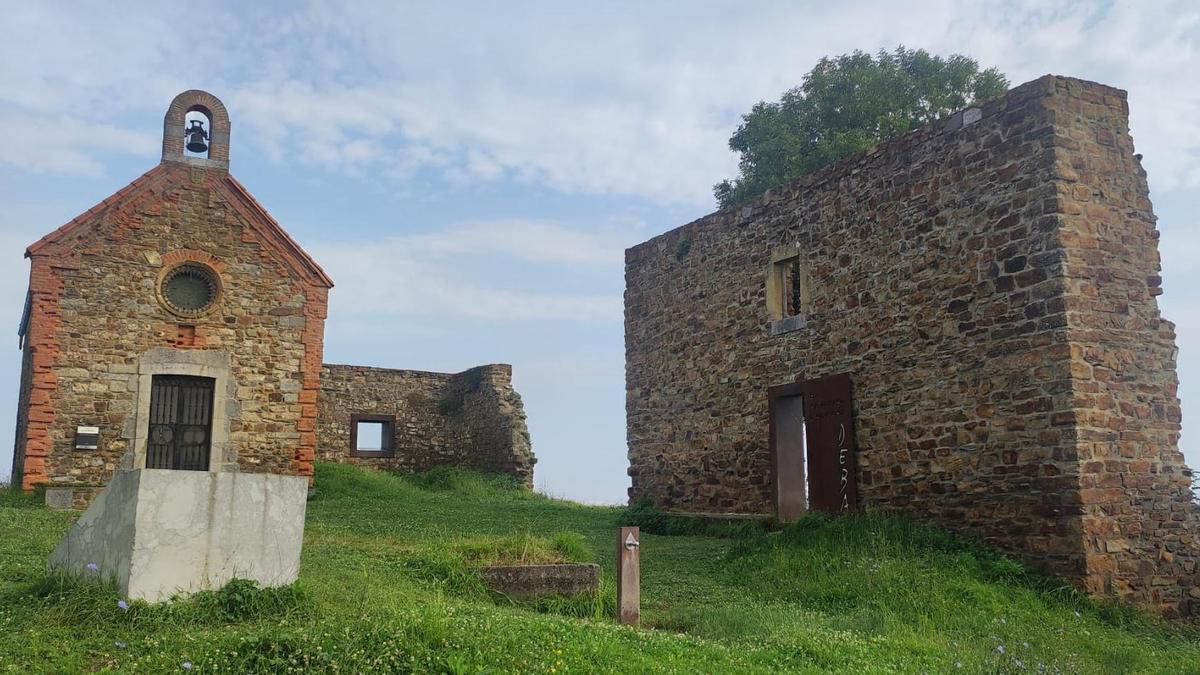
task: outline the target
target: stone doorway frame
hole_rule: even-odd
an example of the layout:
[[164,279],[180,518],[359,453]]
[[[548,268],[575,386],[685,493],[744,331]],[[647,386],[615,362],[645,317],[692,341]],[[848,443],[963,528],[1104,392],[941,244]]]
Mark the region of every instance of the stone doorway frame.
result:
[[769,450],[771,458],[771,483],[772,505],[776,515],[781,521],[791,522],[808,512],[808,491],[807,440],[803,421],[795,431],[799,434],[801,445],[799,456],[800,476],[793,486],[780,480],[781,472],[786,466],[781,468],[779,434],[786,429],[779,417],[780,411],[787,399],[799,399],[802,421],[804,417],[804,384],[802,380],[792,383],[768,387],[769,429]]
[[212,378],[214,383],[209,462],[208,471],[237,471],[237,457],[229,443],[230,421],[239,417],[236,399],[236,385],[231,376],[230,356],[226,352],[211,350],[181,350],[166,348],[154,348],[137,357],[137,385],[135,414],[131,416],[122,435],[131,440],[131,450],[121,468],[142,470],[146,465],[152,383],[154,375],[179,375]]

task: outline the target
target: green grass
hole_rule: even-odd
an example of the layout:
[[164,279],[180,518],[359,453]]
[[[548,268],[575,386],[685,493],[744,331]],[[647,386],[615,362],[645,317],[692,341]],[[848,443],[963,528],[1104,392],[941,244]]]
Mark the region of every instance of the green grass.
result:
[[[813,516],[775,533],[754,522],[722,527],[656,514],[652,510],[587,507],[519,491],[510,481],[449,470],[406,478],[323,463],[318,466],[318,494],[309,504],[300,582],[291,588],[262,590],[245,581],[179,601],[119,609],[115,587],[46,576],[45,557],[69,525],[71,515],[42,509],[38,496],[0,491],[0,672],[180,672],[186,661],[197,672],[522,672],[1112,672],[1200,673],[1200,631],[1193,625],[1169,624],[1124,607],[1095,604],[1065,585],[1038,575],[976,544],[903,519],[872,514],[836,519]],[[471,570],[482,563],[596,561],[604,568],[604,585],[600,596],[527,604],[487,593]],[[643,630],[613,626],[612,566],[618,524],[642,524]]]

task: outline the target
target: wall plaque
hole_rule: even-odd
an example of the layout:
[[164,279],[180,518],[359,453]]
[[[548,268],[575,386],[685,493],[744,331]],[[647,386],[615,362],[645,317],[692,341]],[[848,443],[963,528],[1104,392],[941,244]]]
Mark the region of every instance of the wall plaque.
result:
[[78,426],[76,430],[75,443],[75,449],[81,449],[94,450],[98,448],[99,434],[99,428],[96,426]]

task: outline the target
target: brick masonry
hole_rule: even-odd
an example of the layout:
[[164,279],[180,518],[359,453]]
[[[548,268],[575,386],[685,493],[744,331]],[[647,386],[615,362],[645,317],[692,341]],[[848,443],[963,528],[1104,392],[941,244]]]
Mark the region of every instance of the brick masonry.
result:
[[[717,212],[626,251],[627,418],[632,501],[647,499],[664,509],[708,513],[771,513],[775,509],[768,442],[767,387],[844,372],[852,377],[860,507],[904,512],[983,539],[1100,595],[1151,605],[1166,614],[1200,614],[1200,516],[1188,490],[1191,475],[1178,448],[1180,425],[1173,324],[1161,318],[1155,297],[1162,292],[1155,223],[1146,180],[1128,134],[1126,93],[1098,84],[1047,75],[987,103],[793,181],[743,205]],[[778,252],[798,253],[803,271],[804,313],[783,328],[768,311],[766,272]]]
[[[534,460],[521,398],[512,385],[511,365],[498,364],[481,366],[456,374],[326,364],[322,372],[318,408],[317,445],[320,459],[347,462],[405,472],[417,472],[444,465],[460,466],[485,472],[509,474],[518,478],[525,487],[532,487]],[[351,416],[355,414],[394,415],[392,457],[353,457],[350,446]]]

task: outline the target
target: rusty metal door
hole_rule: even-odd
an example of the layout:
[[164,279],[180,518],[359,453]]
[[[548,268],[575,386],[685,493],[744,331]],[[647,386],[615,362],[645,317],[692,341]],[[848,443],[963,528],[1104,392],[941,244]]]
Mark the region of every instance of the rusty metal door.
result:
[[844,373],[802,382],[805,405],[806,446],[807,450],[809,508],[837,514],[857,509],[857,495],[854,434],[852,424],[852,406],[849,375]]
[[154,375],[152,380],[147,449],[146,468],[208,471],[210,462],[214,382],[213,378],[173,375]]

